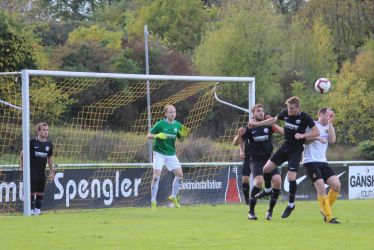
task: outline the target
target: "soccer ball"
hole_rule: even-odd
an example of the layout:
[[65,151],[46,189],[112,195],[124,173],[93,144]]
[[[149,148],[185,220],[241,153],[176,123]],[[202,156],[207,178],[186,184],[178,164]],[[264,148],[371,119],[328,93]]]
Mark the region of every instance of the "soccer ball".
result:
[[315,82],[314,86],[315,90],[320,93],[324,93],[328,92],[331,86],[331,85],[330,81],[326,78],[320,78]]

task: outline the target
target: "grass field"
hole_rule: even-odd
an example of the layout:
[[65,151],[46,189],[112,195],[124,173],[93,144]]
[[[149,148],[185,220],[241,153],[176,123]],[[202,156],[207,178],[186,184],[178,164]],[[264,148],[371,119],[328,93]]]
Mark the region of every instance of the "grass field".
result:
[[47,212],[40,216],[25,217],[21,216],[0,216],[1,223],[0,238],[1,249],[174,249],[348,249],[352,250],[361,249],[371,249],[374,245],[374,200],[337,201],[334,207],[334,214],[343,223],[338,225],[327,224],[323,222],[316,202],[298,202],[292,215],[287,219],[279,218],[287,203],[279,203],[275,208],[273,220],[269,222],[264,219],[267,203],[260,203],[256,209],[259,220],[251,221],[247,219],[247,209],[246,205],[192,206],[185,206],[180,209],[162,207],[153,212],[148,208],[132,208],[97,210],[72,212]]

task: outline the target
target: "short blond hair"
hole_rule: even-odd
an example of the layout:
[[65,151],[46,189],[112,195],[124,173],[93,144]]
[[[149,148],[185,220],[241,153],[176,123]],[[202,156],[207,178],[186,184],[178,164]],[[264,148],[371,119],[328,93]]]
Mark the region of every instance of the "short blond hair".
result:
[[299,107],[301,106],[301,102],[299,97],[295,96],[291,96],[293,97],[288,98],[285,103],[287,105],[296,105],[294,106]]
[[168,105],[165,105],[164,109],[164,113],[166,113],[167,112],[169,108],[173,107],[174,109],[176,108],[172,105],[170,104],[166,104]]
[[37,131],[41,131],[42,127],[48,127],[48,124],[45,122],[42,122],[38,123],[36,127],[37,129]]
[[260,103],[255,104],[252,108],[251,111],[253,113],[259,108],[264,108],[262,104]]

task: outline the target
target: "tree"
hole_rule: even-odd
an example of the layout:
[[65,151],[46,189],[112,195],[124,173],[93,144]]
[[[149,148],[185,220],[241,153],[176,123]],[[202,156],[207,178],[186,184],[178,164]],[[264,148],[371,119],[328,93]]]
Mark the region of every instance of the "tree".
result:
[[363,45],[365,41],[372,36],[374,24],[374,1],[368,0],[347,0],[343,1],[339,0],[310,0],[300,12],[299,15],[301,19],[305,19],[310,24],[314,23],[315,17],[322,17],[323,23],[327,25],[332,32],[333,42],[335,52],[338,56],[338,63],[340,67],[346,59],[354,60],[359,48]]
[[368,140],[374,140],[374,53],[374,40],[369,40],[365,46],[360,51],[356,59],[351,63],[348,61],[343,65],[342,70],[337,79],[336,83],[329,96],[329,105],[336,110],[336,114],[337,134],[340,142],[346,143],[357,144],[361,141]]
[[304,0],[273,0],[273,2],[276,8],[280,13],[285,14],[293,13],[298,11],[304,6],[306,1]]
[[55,60],[59,65],[60,68],[65,70],[82,71],[105,72],[113,72],[114,70],[113,66],[111,63],[115,56],[117,56],[121,51],[122,32],[109,31],[97,25],[94,25],[87,28],[83,27],[78,28],[69,34],[69,37],[65,45],[56,49],[55,52],[56,57]]
[[96,9],[105,7],[105,6],[114,4],[119,0],[72,0],[68,1],[64,0],[39,0],[41,3],[41,8],[45,14],[44,13],[45,17],[54,20],[70,21],[77,20],[91,20],[96,10]]
[[36,68],[37,62],[36,54],[40,48],[35,40],[30,33],[19,24],[18,24],[16,20],[8,16],[4,12],[0,11],[0,55],[0,72],[11,71],[19,71],[25,68]]
[[204,7],[201,0],[177,0],[173,1],[165,0],[156,0],[147,5],[142,6],[132,19],[129,24],[128,30],[131,35],[136,35],[143,34],[143,29],[144,25],[148,25],[150,33],[158,35],[172,48],[185,52],[192,51],[199,43],[206,24],[209,20],[209,9]]
[[258,102],[263,102],[267,105],[278,104],[281,98],[281,93],[278,81],[283,70],[281,59],[284,37],[281,30],[282,26],[284,20],[280,14],[275,13],[270,1],[260,0],[252,1],[238,0],[231,3],[223,10],[222,17],[222,21],[215,26],[218,28],[208,31],[205,35],[201,44],[195,51],[193,56],[197,69],[201,74],[208,75],[239,76],[256,76],[256,98]]
[[320,18],[316,18],[311,26],[308,26],[304,21],[294,17],[289,29],[289,35],[287,36],[286,47],[284,55],[284,63],[289,72],[297,72],[299,80],[304,81],[311,86],[315,80],[321,77],[326,77],[336,72],[336,57],[333,50],[331,32],[327,26],[323,24],[322,20]]

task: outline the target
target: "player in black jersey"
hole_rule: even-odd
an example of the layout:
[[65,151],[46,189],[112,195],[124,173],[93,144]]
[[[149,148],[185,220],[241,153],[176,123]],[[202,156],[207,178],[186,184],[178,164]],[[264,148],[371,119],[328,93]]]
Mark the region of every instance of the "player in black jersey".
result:
[[[47,162],[50,169],[49,175],[49,179],[53,180],[55,171],[53,166],[53,144],[48,140],[49,128],[47,124],[43,122],[37,125],[37,137],[31,140],[30,141],[30,171],[31,193],[31,214],[38,215],[41,213],[41,208],[45,187],[46,181],[45,170]],[[22,171],[23,161],[23,155],[21,151],[20,163]]]
[[[249,201],[250,209],[247,217],[252,220],[257,220],[255,213],[255,206],[257,202],[256,194],[260,192],[264,183],[263,174],[263,167],[271,155],[273,150],[272,137],[273,132],[277,132],[283,135],[283,128],[276,125],[271,126],[263,126],[252,128],[241,128],[238,130],[238,134],[233,140],[234,145],[245,143],[245,159],[243,163],[243,174],[252,172],[254,179],[254,185],[252,189]],[[266,215],[266,219],[271,220],[272,216],[272,212],[280,193],[281,177],[278,169],[276,167],[271,173],[272,177],[269,183],[270,191],[272,186],[273,188],[272,197],[269,204],[269,209]],[[256,121],[263,121],[265,117],[264,109],[262,104],[256,104],[252,109],[253,119]],[[247,180],[247,186],[248,184],[248,178]]]
[[[287,108],[282,110],[277,116],[260,122],[253,121],[248,124],[253,127],[264,126],[275,124],[279,120],[284,121],[284,142],[281,146],[272,156],[267,162],[263,168],[265,181],[271,178],[271,172],[280,165],[286,161],[288,161],[288,171],[287,176],[289,183],[289,203],[281,217],[286,219],[291,213],[295,207],[294,201],[297,188],[296,177],[302,154],[304,149],[303,145],[306,138],[310,138],[319,136],[319,131],[311,117],[307,114],[301,111],[301,103],[299,97],[293,96],[286,100]],[[309,132],[305,132],[308,126],[311,130]]]

